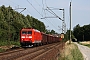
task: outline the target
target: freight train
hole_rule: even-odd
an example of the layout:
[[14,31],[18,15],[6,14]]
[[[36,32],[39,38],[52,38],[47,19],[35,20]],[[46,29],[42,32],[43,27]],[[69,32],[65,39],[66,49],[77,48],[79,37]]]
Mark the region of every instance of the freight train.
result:
[[60,37],[51,35],[50,34],[46,34],[35,29],[29,28],[23,28],[22,30],[21,28],[20,35],[20,42],[21,46],[26,46],[30,45],[31,47],[31,45],[35,46],[39,45],[48,44],[52,43],[59,42],[62,40]]

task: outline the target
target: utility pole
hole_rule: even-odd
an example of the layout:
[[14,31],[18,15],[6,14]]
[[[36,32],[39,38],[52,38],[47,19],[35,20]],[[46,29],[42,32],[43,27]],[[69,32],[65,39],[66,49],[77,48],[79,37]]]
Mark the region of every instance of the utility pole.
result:
[[70,37],[69,44],[71,44],[71,1],[70,4]]
[[62,33],[66,34],[65,33],[65,18],[64,20],[65,16],[65,12],[63,8],[63,15],[62,26]]

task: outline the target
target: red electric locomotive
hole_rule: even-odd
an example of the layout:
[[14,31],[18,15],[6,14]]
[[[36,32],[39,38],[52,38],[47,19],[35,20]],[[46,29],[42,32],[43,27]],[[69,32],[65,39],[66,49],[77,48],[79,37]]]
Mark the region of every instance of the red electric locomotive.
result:
[[37,30],[29,28],[23,28],[20,32],[20,42],[21,46],[33,45],[39,43],[41,43],[42,37],[41,32]]

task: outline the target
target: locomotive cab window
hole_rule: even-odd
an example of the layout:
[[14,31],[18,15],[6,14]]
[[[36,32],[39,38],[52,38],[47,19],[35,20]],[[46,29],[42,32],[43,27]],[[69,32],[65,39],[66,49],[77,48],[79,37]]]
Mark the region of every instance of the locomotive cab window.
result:
[[28,31],[28,34],[32,34],[32,31]]
[[27,32],[26,31],[22,31],[22,34],[27,34]]

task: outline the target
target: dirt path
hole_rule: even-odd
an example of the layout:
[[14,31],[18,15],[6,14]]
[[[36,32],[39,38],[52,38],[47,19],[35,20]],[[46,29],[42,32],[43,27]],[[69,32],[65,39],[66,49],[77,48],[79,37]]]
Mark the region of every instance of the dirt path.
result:
[[76,43],[77,45],[84,57],[84,60],[90,60],[90,48],[89,48],[86,46],[81,45],[77,43],[75,41],[75,45]]

